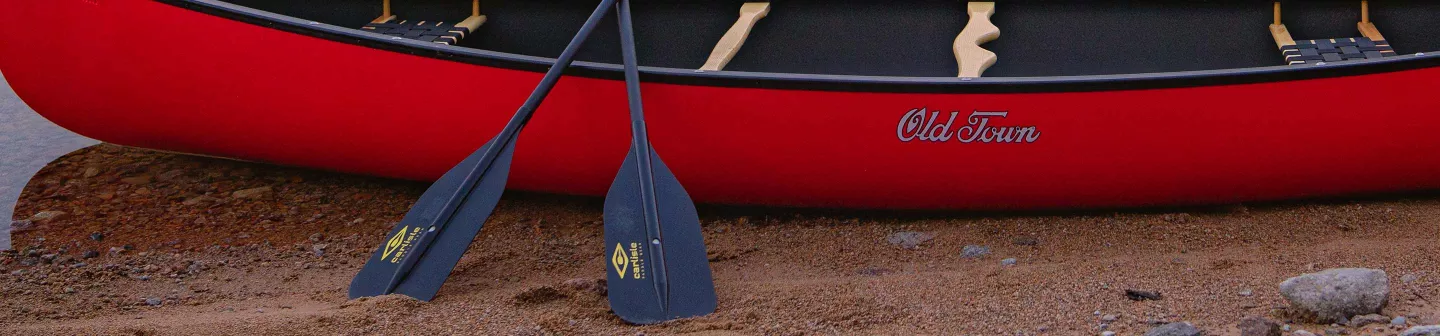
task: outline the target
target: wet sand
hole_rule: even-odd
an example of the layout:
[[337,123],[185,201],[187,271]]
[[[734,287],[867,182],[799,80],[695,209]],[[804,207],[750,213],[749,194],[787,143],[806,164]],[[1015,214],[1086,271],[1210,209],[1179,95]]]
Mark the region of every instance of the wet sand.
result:
[[[175,155],[101,145],[61,158],[41,171],[25,190],[16,214],[23,218],[45,211],[66,213],[15,234],[17,250],[0,256],[0,334],[224,334],[279,335],[302,334],[764,334],[771,335],[846,334],[1099,335],[1105,314],[1117,318],[1104,329],[1135,336],[1159,322],[1190,321],[1213,335],[1239,334],[1235,326],[1245,316],[1261,316],[1320,334],[1329,326],[1308,324],[1287,311],[1276,287],[1287,277],[1334,267],[1368,267],[1388,271],[1392,290],[1386,316],[1408,316],[1413,323],[1440,324],[1440,224],[1440,196],[1419,195],[1178,209],[1009,214],[868,212],[700,206],[720,301],[716,314],[653,326],[629,326],[610,314],[599,279],[605,278],[600,199],[509,193],[434,302],[421,303],[398,296],[346,301],[348,281],[427,184]],[[926,232],[935,237],[911,250],[887,242],[891,233]],[[1402,329],[1373,326],[1343,329],[1353,335],[1394,335]],[[1124,295],[1127,288],[1160,292],[1162,300],[1132,301]],[[987,246],[991,253],[973,258],[961,257],[966,245]],[[1004,258],[1016,258],[1015,266],[1001,266]]]

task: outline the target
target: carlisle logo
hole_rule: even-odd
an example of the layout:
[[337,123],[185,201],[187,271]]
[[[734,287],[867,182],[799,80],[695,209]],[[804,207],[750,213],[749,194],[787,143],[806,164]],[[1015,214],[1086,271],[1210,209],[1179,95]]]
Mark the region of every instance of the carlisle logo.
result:
[[402,260],[414,241],[418,236],[421,230],[419,226],[410,229],[407,225],[400,230],[387,241],[382,254],[382,259],[394,263],[398,263]]
[[611,261],[619,276],[623,280],[626,276],[626,272],[629,259],[622,244],[617,243]]
[[917,108],[904,114],[897,125],[896,134],[900,141],[907,142],[914,140],[926,142],[948,142],[953,140],[962,143],[1035,143],[1041,134],[1036,126],[1008,126],[992,124],[992,119],[997,122],[1008,117],[1009,111],[972,111],[963,121],[964,125],[954,129],[957,118],[961,111],[948,112],[948,116],[942,116],[940,111],[929,111],[925,108]]
[[389,259],[389,256],[393,253],[402,245],[404,236],[408,230],[408,225],[400,230],[388,240],[384,248],[384,252],[382,254],[382,260]]

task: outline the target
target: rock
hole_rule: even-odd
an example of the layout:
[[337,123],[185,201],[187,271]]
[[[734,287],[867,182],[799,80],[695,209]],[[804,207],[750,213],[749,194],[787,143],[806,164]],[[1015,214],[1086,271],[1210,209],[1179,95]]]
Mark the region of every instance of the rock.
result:
[[916,249],[920,245],[934,238],[933,234],[922,232],[913,232],[908,231],[904,232],[897,232],[892,234],[887,237],[887,240],[890,244],[899,246],[906,249]]
[[86,259],[94,258],[99,256],[101,254],[97,251],[93,250],[90,250],[83,253],[82,257]]
[[605,296],[608,292],[608,288],[605,279],[594,279],[576,278],[565,281],[564,285],[579,291],[587,291],[592,292],[600,296]]
[[1249,289],[1245,289],[1238,292],[1238,296],[1239,295],[1243,297],[1249,297],[1254,295],[1253,290]]
[[324,239],[324,234],[322,233],[314,233],[308,237],[309,240],[313,242],[319,242]]
[[156,298],[146,298],[144,301],[145,304],[151,306],[159,306],[163,304],[163,300]]
[[1419,326],[1411,328],[1402,333],[1401,336],[1440,336],[1440,325],[1432,325],[1430,326]]
[[1249,317],[1244,319],[1237,325],[1241,336],[1281,336],[1281,326],[1273,321],[1260,317]]
[[59,211],[42,211],[38,212],[29,218],[28,221],[38,224],[41,224],[65,218],[67,215],[67,213]]
[[16,232],[25,231],[34,228],[34,222],[29,220],[18,220],[16,221],[12,221],[10,228],[11,228],[12,232]]
[[1409,284],[1414,282],[1419,279],[1419,275],[1412,273],[1408,274],[1406,274],[1402,276],[1400,280],[1405,284]]
[[1113,336],[1117,335],[1117,333],[1113,331],[1105,331],[1101,333],[1101,336]]
[[1325,328],[1325,336],[1333,336],[1348,335],[1348,331],[1344,329],[1336,327],[1330,328]]
[[991,252],[989,247],[977,245],[966,245],[962,249],[961,257],[965,258],[974,259],[981,258],[990,254]]
[[176,169],[178,170],[171,170],[156,176],[156,180],[164,182],[168,182],[185,175],[185,171]]
[[1204,332],[1187,322],[1176,322],[1159,326],[1151,329],[1144,334],[1144,336],[1203,336]]
[[313,254],[318,257],[323,257],[327,248],[328,248],[328,244],[314,244],[311,248]]
[[1012,244],[1019,246],[1035,246],[1039,244],[1038,238],[1027,236],[1023,236],[1021,237],[1017,237],[1012,240]]
[[1316,273],[1306,274],[1285,280],[1280,285],[1280,291],[1293,309],[1312,314],[1322,323],[1329,323],[1357,315],[1378,313],[1388,302],[1389,286],[1386,273],[1380,270],[1357,268],[1331,269]]
[[103,241],[104,237],[104,234],[97,232],[90,234],[89,237],[90,239],[97,242]]
[[1397,316],[1389,322],[1392,326],[1403,327],[1407,325],[1408,323],[1407,318],[1404,316]]
[[1001,265],[1004,266],[1015,266],[1018,262],[1019,261],[1015,258],[1008,258],[1001,260]]
[[1104,323],[1112,323],[1118,320],[1120,316],[1112,314],[1108,314],[1101,317],[1100,321]]
[[1154,291],[1147,291],[1141,290],[1127,289],[1125,292],[1125,296],[1129,299],[1133,301],[1159,300],[1163,299],[1163,295],[1161,293]]
[[1298,330],[1291,334],[1291,336],[1318,336],[1306,330]]
[[1351,327],[1360,328],[1368,325],[1377,324],[1383,324],[1388,323],[1391,319],[1385,316],[1376,314],[1368,314],[1366,315],[1361,315],[1352,317],[1348,324]]
[[239,199],[257,199],[263,197],[273,190],[271,187],[266,186],[266,187],[253,188],[236,191],[232,193],[232,197]]
[[142,175],[138,176],[125,178],[122,178],[120,181],[127,184],[134,185],[143,185],[151,183],[151,176],[147,175]]
[[83,174],[83,178],[89,178],[97,176],[100,174],[100,170],[98,168],[94,167],[88,167],[90,168],[86,168]]
[[194,197],[182,201],[182,205],[191,206],[197,205],[203,203],[214,203],[215,199],[208,196],[202,195]]

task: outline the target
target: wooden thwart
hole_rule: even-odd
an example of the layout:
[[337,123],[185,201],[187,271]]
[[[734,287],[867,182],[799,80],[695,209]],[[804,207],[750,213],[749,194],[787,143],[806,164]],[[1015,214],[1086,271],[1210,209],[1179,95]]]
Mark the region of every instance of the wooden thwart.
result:
[[970,18],[966,26],[955,40],[953,46],[959,70],[958,77],[980,77],[983,72],[996,63],[998,57],[995,53],[978,46],[996,39],[1000,36],[1000,30],[990,20],[995,8],[994,2],[971,2],[967,5]]
[[707,61],[700,69],[704,71],[718,71],[723,69],[738,52],[757,22],[768,14],[770,7],[770,2],[749,2],[742,5],[739,18],[719,41],[713,50]]
[[[463,34],[459,34],[461,38],[475,31],[486,22],[487,17],[480,14],[480,7],[479,0],[472,0],[472,15],[459,23],[455,24],[453,27],[466,29]],[[398,16],[393,14],[391,7],[391,0],[383,0],[383,8],[382,15],[370,22],[374,24],[380,24],[389,23],[398,19]],[[436,43],[449,44],[457,43],[458,39],[448,38],[444,41],[437,40]],[[363,29],[375,30],[373,27],[363,27]],[[454,32],[460,32],[458,29]],[[425,23],[422,20],[421,24]]]
[[[1363,38],[1349,39],[1351,38],[1312,40],[1302,41],[1304,45],[1296,41],[1282,22],[1281,5],[1279,1],[1274,2],[1274,21],[1269,28],[1278,48],[1286,55],[1287,63],[1292,65],[1308,63],[1301,57],[1297,62],[1296,57],[1300,55],[1296,47],[1311,48],[1315,45],[1329,43],[1340,43],[1359,44],[1373,53],[1378,49],[1379,55],[1389,56],[1395,54],[1388,43],[1378,29],[1370,20],[1368,1],[1361,0],[1361,19],[1357,26]],[[1349,51],[1358,55],[1356,51]]]

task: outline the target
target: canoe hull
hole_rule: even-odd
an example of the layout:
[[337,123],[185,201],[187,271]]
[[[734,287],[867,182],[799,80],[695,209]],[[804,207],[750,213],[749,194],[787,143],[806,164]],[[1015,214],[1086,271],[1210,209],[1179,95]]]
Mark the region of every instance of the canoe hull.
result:
[[[1363,75],[1244,84],[1102,91],[1018,93],[892,93],[708,86],[650,82],[643,85],[650,138],[697,202],[818,207],[918,209],[1044,209],[1209,204],[1440,188],[1440,138],[1429,132],[1440,119],[1440,102],[1428,96],[1440,83],[1440,68],[1423,68]],[[433,180],[499,131],[543,74],[537,72],[476,65],[371,48],[264,27],[150,1],[108,0],[22,1],[0,15],[0,69],[20,96],[47,119],[84,136],[123,145],[414,180]],[[519,138],[509,185],[514,189],[602,196],[626,152],[629,136],[623,80],[568,75],[559,83]],[[56,30],[46,34],[28,34],[24,26]],[[88,36],[65,41],[52,36]]]

